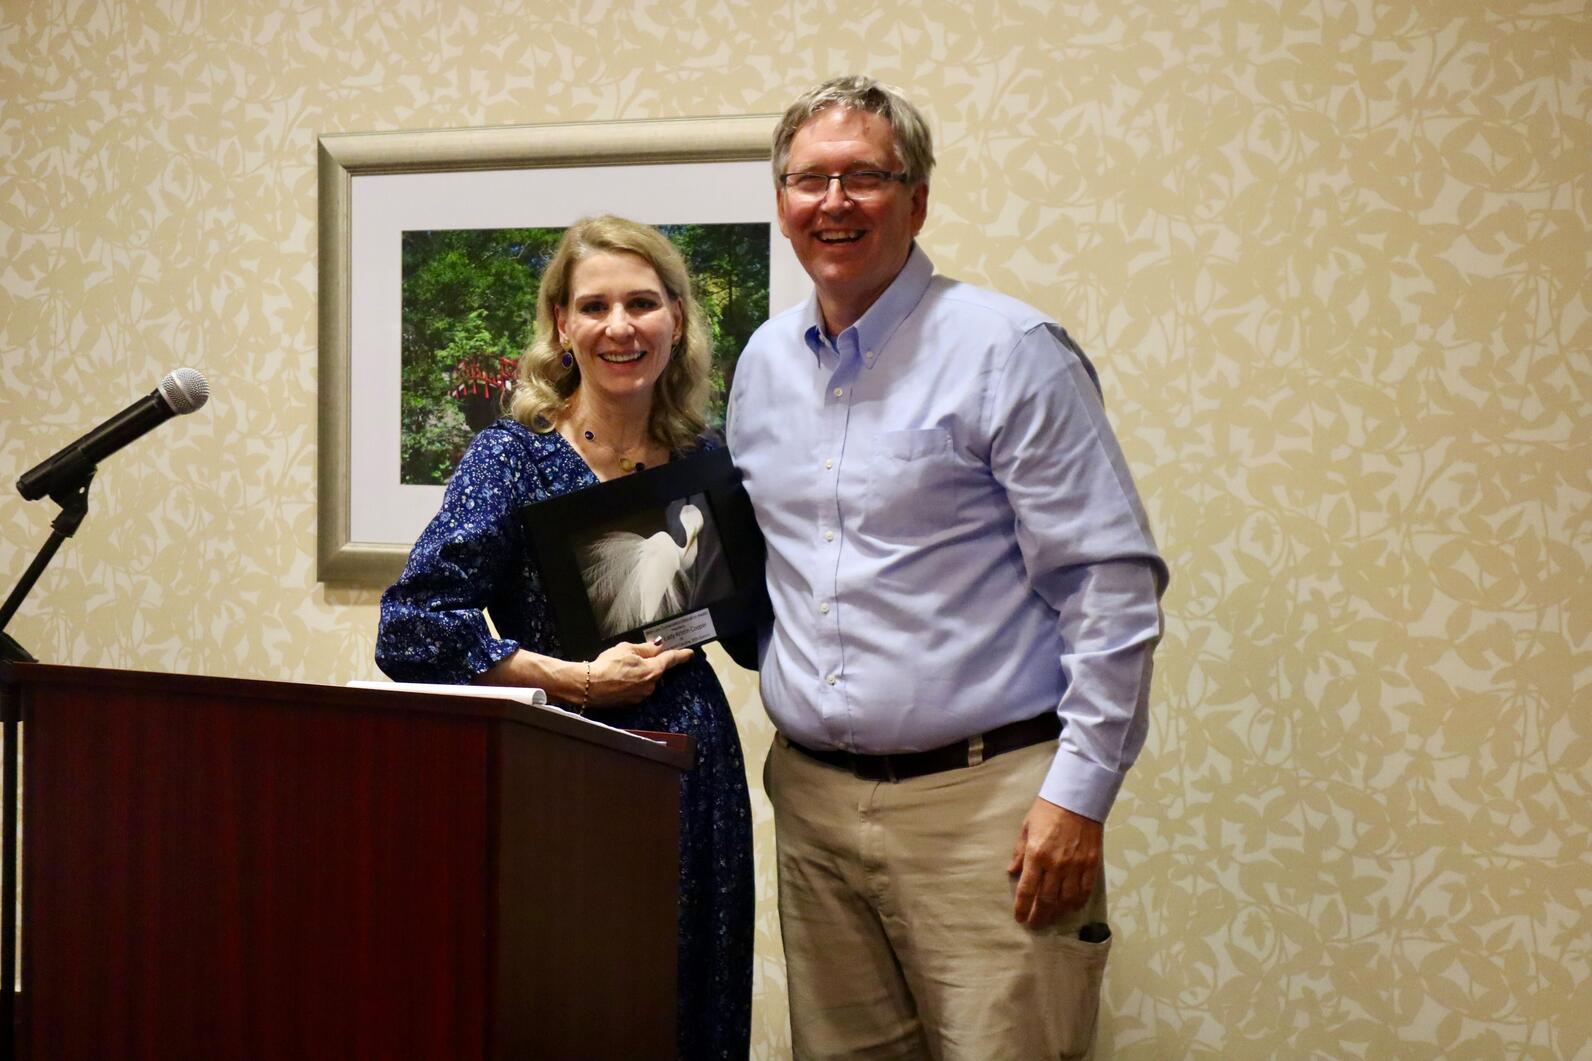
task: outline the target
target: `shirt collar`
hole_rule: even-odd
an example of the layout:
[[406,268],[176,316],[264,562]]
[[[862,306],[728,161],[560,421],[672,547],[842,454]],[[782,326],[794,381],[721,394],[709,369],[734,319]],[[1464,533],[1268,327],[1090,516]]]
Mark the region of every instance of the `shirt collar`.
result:
[[[918,304],[927,290],[934,271],[932,263],[914,240],[905,264],[890,284],[858,321],[835,338],[837,347],[847,332],[854,332],[858,352],[879,352],[899,326]],[[816,289],[808,300],[802,315],[803,335],[810,350],[817,355],[825,346]],[[875,359],[867,360],[871,368]]]

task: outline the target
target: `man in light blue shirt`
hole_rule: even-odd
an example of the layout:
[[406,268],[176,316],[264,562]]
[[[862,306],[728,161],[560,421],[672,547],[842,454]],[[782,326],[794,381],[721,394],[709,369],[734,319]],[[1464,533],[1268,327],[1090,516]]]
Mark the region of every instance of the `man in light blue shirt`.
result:
[[819,85],[788,109],[773,145],[779,224],[816,286],[813,299],[767,322],[738,361],[727,436],[768,544],[767,578],[775,620],[759,644],[762,699],[780,734],[764,772],[775,809],[793,1034],[798,1056],[1017,1057],[1085,1054],[1091,1047],[1108,936],[1101,851],[1104,820],[1144,740],[1152,651],[1162,631],[1158,600],[1167,578],[1125,462],[1103,413],[1091,367],[1061,328],[1042,313],[1012,299],[939,276],[914,240],[925,219],[933,149],[921,115],[897,93],[863,77]]

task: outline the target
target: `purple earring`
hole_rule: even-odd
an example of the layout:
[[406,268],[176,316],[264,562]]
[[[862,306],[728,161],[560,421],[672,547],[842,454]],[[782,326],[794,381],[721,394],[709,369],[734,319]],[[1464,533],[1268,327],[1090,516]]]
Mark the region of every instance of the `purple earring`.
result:
[[561,356],[561,362],[564,368],[568,369],[573,365],[574,361],[573,354],[567,351]]

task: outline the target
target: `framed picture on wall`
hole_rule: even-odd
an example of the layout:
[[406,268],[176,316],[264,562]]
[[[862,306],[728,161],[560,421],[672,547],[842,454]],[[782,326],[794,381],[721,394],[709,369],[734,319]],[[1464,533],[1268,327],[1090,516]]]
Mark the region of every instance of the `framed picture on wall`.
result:
[[473,434],[495,417],[533,326],[536,285],[564,227],[585,216],[609,212],[656,225],[682,250],[712,333],[718,391],[710,416],[721,416],[724,393],[745,340],[770,312],[805,298],[809,282],[774,224],[774,193],[768,164],[774,115],[321,136],[319,143],[319,465],[317,578],[322,581],[383,584],[397,578],[413,541],[440,505],[444,485]]

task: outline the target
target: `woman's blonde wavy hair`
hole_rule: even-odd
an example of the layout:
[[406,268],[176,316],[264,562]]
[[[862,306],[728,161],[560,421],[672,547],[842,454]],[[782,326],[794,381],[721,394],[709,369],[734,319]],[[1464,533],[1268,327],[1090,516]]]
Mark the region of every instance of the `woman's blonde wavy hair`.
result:
[[677,301],[682,317],[682,335],[654,391],[648,427],[650,437],[674,453],[693,449],[705,426],[705,412],[709,396],[711,352],[703,314],[693,296],[689,274],[680,252],[654,227],[611,215],[581,219],[566,230],[542,277],[537,299],[535,332],[518,365],[516,381],[507,404],[509,414],[532,431],[550,432],[580,385],[579,366],[564,367],[553,307],[569,308],[574,265],[593,254],[622,252],[638,255],[654,268],[668,296]]

